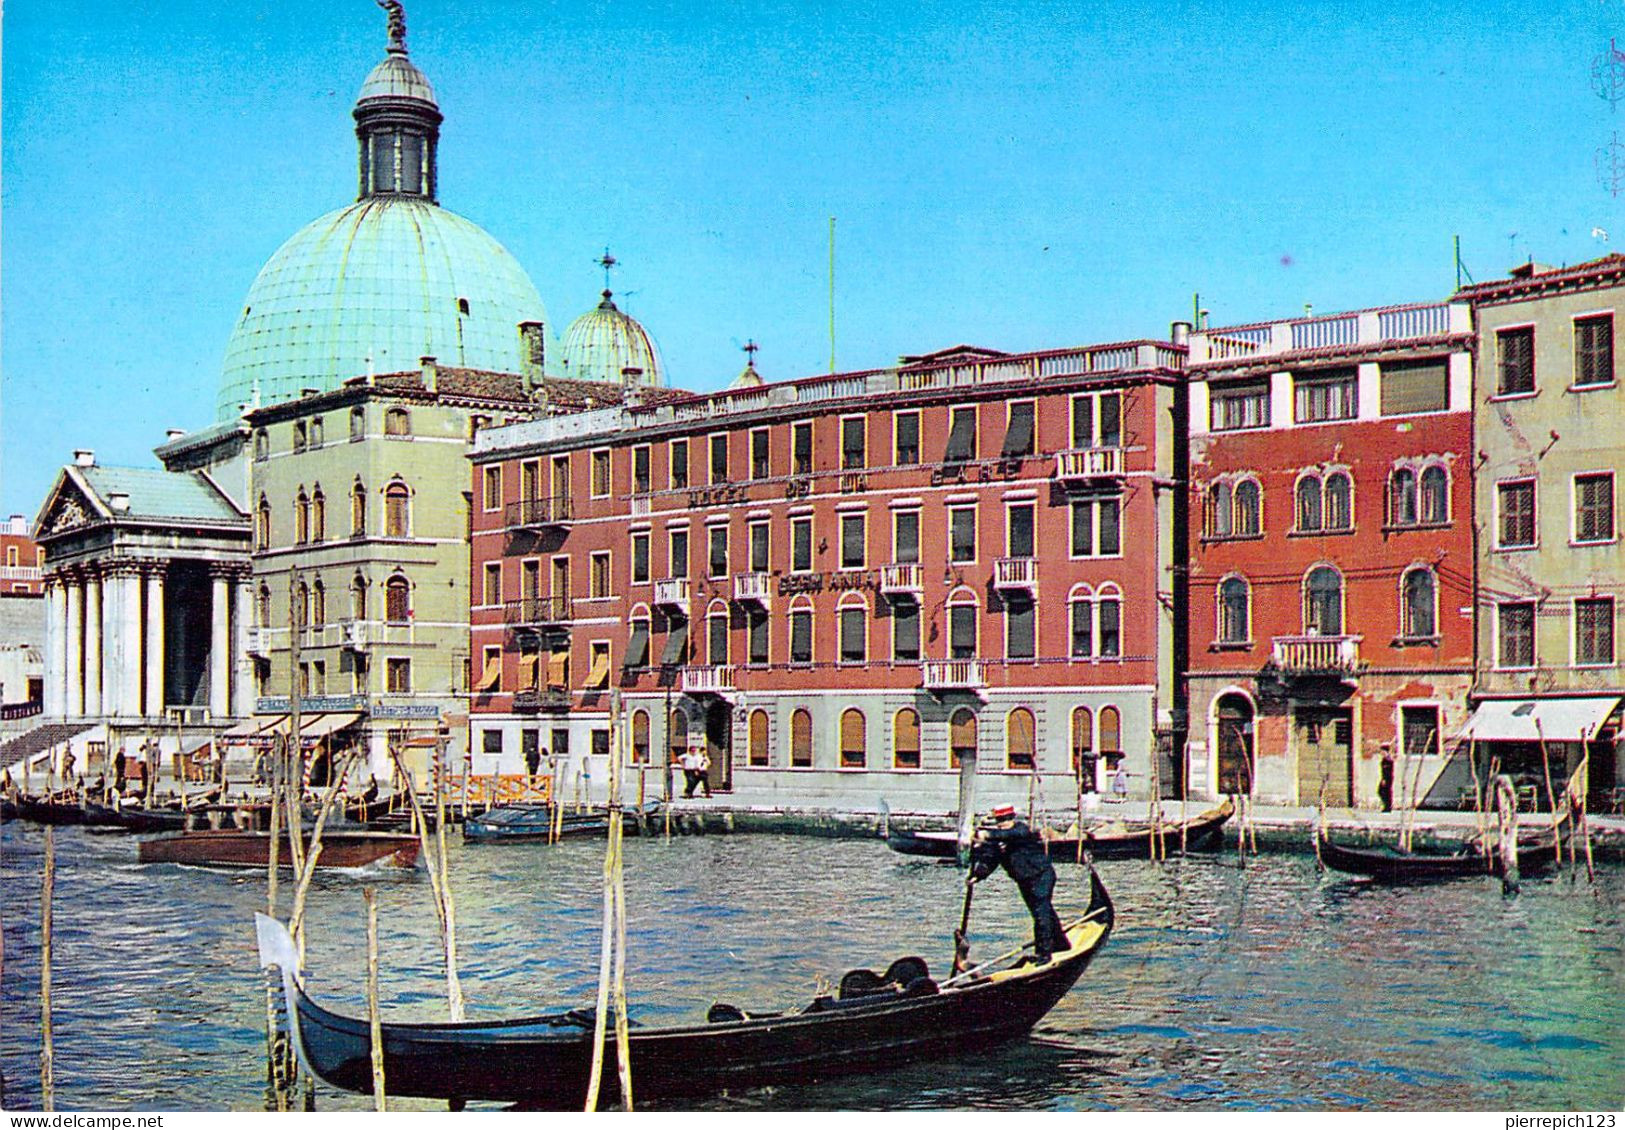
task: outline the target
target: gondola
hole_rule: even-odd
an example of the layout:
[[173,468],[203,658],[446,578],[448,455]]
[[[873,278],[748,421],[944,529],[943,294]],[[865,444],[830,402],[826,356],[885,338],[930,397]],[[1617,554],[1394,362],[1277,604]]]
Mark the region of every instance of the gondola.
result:
[[[919,958],[900,959],[884,977],[860,970],[845,976],[841,996],[819,998],[802,1010],[754,1014],[729,1005],[713,1005],[706,1022],[666,1027],[630,1027],[630,1055],[637,1098],[689,1096],[869,1072],[912,1061],[951,1056],[1024,1036],[1073,987],[1112,930],[1114,908],[1098,876],[1092,875],[1089,909],[1066,928],[1072,947],[1041,964],[1018,965],[1020,950],[936,984]],[[389,1095],[447,1100],[456,1107],[470,1100],[582,1109],[589,1070],[594,1016],[590,1009],[520,1019],[453,1023],[383,1023],[385,1083]],[[256,914],[261,964],[281,968],[294,1045],[310,1073],[343,1090],[371,1094],[369,1021],[336,1014],[309,999],[299,972],[297,951],[282,924]],[[613,1101],[618,1093],[613,1034],[606,1035],[603,1101]]]
[[[531,803],[515,803],[494,807],[482,813],[468,815],[463,825],[464,841],[474,843],[505,843],[550,840],[554,809],[550,805]],[[560,820],[561,838],[596,838],[607,834],[609,816],[606,810],[595,809],[579,813],[564,812]],[[657,815],[661,807],[660,802],[651,802],[640,808],[628,808],[624,813],[632,821],[625,825],[626,834],[636,835],[647,820]]]
[[[1086,829],[1082,835],[1044,831],[1044,836],[1050,856],[1057,862],[1078,862],[1085,854],[1096,858],[1150,858],[1153,841],[1156,837],[1148,820],[1121,825],[1108,824]],[[1182,842],[1186,850],[1200,850],[1214,845],[1222,835],[1222,827],[1234,812],[1233,801],[1227,798],[1222,804],[1184,823],[1163,823],[1161,831],[1161,855],[1179,852]],[[957,834],[951,831],[930,831],[916,832],[889,830],[887,836],[888,847],[900,854],[938,858],[955,858],[958,852]]]
[[[270,833],[219,829],[183,832],[147,839],[138,844],[138,858],[141,863],[174,863],[208,867],[265,869],[268,864],[270,852]],[[364,831],[355,832],[326,830],[322,837],[317,866],[323,868],[355,868],[382,861],[398,867],[411,868],[416,864],[420,843],[416,836]],[[279,851],[279,863],[286,868],[292,865],[283,846]]]
[[[1499,849],[1493,845],[1487,850],[1474,841],[1453,845],[1418,847],[1406,852],[1391,844],[1357,845],[1337,844],[1322,828],[1318,833],[1317,853],[1323,865],[1329,869],[1386,882],[1422,882],[1472,876],[1502,876],[1505,872]],[[1556,861],[1560,834],[1547,831],[1537,837],[1519,838],[1517,862],[1521,875],[1550,868]]]

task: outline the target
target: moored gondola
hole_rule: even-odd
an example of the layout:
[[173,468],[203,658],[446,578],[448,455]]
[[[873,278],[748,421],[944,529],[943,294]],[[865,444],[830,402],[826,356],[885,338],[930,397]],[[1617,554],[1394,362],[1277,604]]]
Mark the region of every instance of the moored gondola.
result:
[[[1216,845],[1222,836],[1222,828],[1234,812],[1233,802],[1227,798],[1222,804],[1183,823],[1177,821],[1161,823],[1160,833],[1147,821],[1105,824],[1086,828],[1080,836],[1075,830],[1059,833],[1046,830],[1043,834],[1049,854],[1057,862],[1077,862],[1088,856],[1098,859],[1117,858],[1151,858],[1154,840],[1161,836],[1159,856],[1179,852],[1182,846],[1191,852]],[[900,854],[938,858],[954,858],[958,852],[957,834],[952,831],[909,831],[893,829],[887,832],[887,846]]]
[[[140,863],[172,863],[208,867],[265,869],[270,861],[270,833],[220,829],[182,832],[143,840],[137,848]],[[323,833],[317,866],[324,868],[357,868],[381,861],[397,867],[412,868],[416,864],[420,843],[416,836],[367,831],[350,832],[328,829]],[[279,861],[283,867],[291,866],[286,850],[279,852]]]
[[[1018,964],[1019,951],[936,984],[916,957],[892,965],[910,972],[906,984],[849,974],[842,997],[822,997],[797,1012],[753,1013],[730,1006],[714,1006],[706,1022],[666,1027],[632,1026],[629,1039],[635,1091],[639,1098],[696,1095],[875,1071],[897,1064],[952,1055],[1014,1039],[1028,1032],[1076,983],[1113,928],[1113,905],[1098,877],[1092,874],[1090,906],[1066,928],[1071,948],[1038,965]],[[447,1023],[383,1023],[382,1032],[386,1086],[391,1096],[581,1108],[592,1054],[593,1013],[575,1010],[507,1021]],[[367,1019],[344,1016],[316,1004],[306,993],[291,940],[279,922],[257,914],[261,964],[281,968],[294,1044],[311,1074],[344,1091],[371,1093],[370,1039]],[[604,1072],[605,1100],[613,1100],[618,1084],[612,1067]],[[605,1064],[615,1063],[613,1035],[605,1041]]]
[[[1444,879],[1478,876],[1503,876],[1505,871],[1499,850],[1493,845],[1487,849],[1473,841],[1452,845],[1414,848],[1408,852],[1388,844],[1352,845],[1335,842],[1323,829],[1318,832],[1317,854],[1324,866],[1333,870],[1386,882],[1426,882]],[[1550,868],[1557,858],[1560,831],[1519,839],[1517,857],[1519,873],[1527,874]]]
[[[552,838],[554,810],[549,804],[515,803],[494,807],[482,813],[469,815],[462,826],[465,842],[502,843],[546,841]],[[559,817],[559,838],[596,838],[607,834],[609,815],[603,808],[576,813],[566,812]],[[625,826],[626,834],[636,835],[647,820],[658,814],[661,806],[659,802],[652,802],[640,808],[627,808],[625,814],[629,821]]]

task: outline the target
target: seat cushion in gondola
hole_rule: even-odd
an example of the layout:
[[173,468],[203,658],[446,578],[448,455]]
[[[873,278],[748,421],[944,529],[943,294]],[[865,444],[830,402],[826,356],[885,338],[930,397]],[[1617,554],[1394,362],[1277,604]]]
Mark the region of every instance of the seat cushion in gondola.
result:
[[838,991],[838,999],[844,1001],[886,993],[897,993],[906,991],[914,982],[929,978],[929,967],[924,959],[916,956],[908,956],[894,961],[887,969],[884,975],[879,975],[868,969],[852,970],[842,977]]
[[747,1014],[741,1009],[734,1005],[721,1002],[716,1002],[708,1009],[707,1018],[707,1023],[724,1023],[739,1022],[748,1019]]

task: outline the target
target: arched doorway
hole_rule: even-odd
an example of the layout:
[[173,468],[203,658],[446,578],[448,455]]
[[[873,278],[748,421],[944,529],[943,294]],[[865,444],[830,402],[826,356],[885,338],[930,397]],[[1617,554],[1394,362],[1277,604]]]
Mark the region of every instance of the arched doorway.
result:
[[1234,693],[1221,696],[1216,705],[1218,772],[1218,792],[1223,795],[1234,794],[1251,795],[1254,777],[1254,709],[1246,697]]
[[708,707],[705,714],[705,737],[710,766],[707,776],[709,791],[731,791],[732,708],[727,703],[717,702]]

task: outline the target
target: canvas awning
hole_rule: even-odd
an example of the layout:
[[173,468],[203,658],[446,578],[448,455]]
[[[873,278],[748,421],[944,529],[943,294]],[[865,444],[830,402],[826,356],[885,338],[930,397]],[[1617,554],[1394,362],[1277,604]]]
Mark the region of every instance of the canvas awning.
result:
[[1004,457],[1019,456],[1032,451],[1033,441],[1034,420],[1030,411],[1022,412],[1011,412],[1001,453]]
[[265,733],[286,716],[282,714],[258,716],[251,718],[228,729],[219,735],[223,741],[243,741]]
[[662,666],[680,665],[684,659],[687,641],[688,623],[684,621],[672,621],[662,658]]
[[595,655],[584,685],[585,689],[598,689],[607,685],[610,665],[610,658],[607,648]]
[[975,416],[973,412],[962,412],[954,415],[945,454],[944,461],[950,463],[959,463],[968,461],[974,458]]
[[1479,704],[1459,737],[1482,741],[1586,741],[1591,739],[1619,706],[1620,696],[1573,698],[1554,697],[1523,699],[1487,700]]
[[477,693],[488,693],[498,686],[501,676],[501,663],[500,654],[487,658],[481,674],[473,689]]
[[317,714],[310,723],[303,723],[301,729],[301,737],[305,739],[325,737],[356,723],[361,720],[362,715],[358,713],[345,712],[341,713]]
[[565,689],[568,685],[568,670],[569,652],[565,650],[551,652],[548,661],[548,688]]
[[647,665],[649,646],[649,636],[647,623],[643,621],[634,621],[623,665],[628,668],[641,668]]

